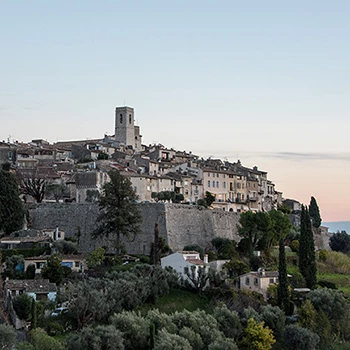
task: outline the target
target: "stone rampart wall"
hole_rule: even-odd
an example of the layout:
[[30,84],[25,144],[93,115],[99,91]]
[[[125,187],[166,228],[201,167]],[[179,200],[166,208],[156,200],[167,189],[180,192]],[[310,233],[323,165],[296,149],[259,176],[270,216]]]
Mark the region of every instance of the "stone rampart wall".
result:
[[[194,206],[165,203],[139,204],[143,219],[140,232],[135,239],[122,239],[127,252],[137,254],[148,254],[153,240],[155,222],[158,223],[160,236],[164,238],[173,251],[182,250],[185,245],[196,244],[206,248],[214,237],[222,237],[240,241],[237,226],[240,214],[218,210],[212,210]],[[47,203],[37,205],[36,208],[29,209],[33,229],[53,229],[57,226],[65,232],[66,237],[75,237],[79,234],[79,247],[81,252],[90,252],[100,246],[106,246],[113,252],[114,243],[112,238],[92,239],[92,233],[96,227],[96,219],[98,215],[99,209],[97,204],[69,203]],[[315,238],[316,249],[327,248],[329,237],[323,234],[317,234]]]
[[[122,239],[129,253],[141,253],[148,254],[153,238],[155,223],[158,223],[160,235],[166,240],[172,250],[181,250],[187,244],[198,244],[204,247],[216,236],[239,240],[237,232],[238,214],[207,209],[194,206],[164,203],[139,204],[143,219],[140,232],[134,240],[132,236],[130,240]],[[92,239],[92,233],[96,226],[96,219],[98,215],[98,204],[64,203],[43,203],[30,210],[30,214],[32,222],[32,229],[53,229],[57,226],[65,232],[66,237],[75,237],[79,234],[79,247],[82,252],[90,252],[99,246],[107,246],[113,252],[113,238],[97,240]]]

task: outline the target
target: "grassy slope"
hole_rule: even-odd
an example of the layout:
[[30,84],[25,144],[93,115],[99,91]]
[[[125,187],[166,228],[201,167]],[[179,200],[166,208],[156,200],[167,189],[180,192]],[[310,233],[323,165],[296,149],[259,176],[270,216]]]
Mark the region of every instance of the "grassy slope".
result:
[[144,304],[140,306],[137,310],[144,314],[151,309],[159,309],[160,312],[168,313],[172,313],[176,311],[180,311],[186,309],[189,311],[194,311],[198,309],[204,310],[210,312],[212,308],[211,307],[210,302],[207,298],[200,295],[188,291],[182,290],[173,290],[171,293],[162,297],[157,300],[156,304]]

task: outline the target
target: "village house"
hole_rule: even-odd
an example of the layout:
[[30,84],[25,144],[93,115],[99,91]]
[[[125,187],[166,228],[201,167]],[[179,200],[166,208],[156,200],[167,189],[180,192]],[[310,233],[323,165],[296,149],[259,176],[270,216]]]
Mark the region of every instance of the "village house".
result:
[[4,284],[4,289],[5,303],[8,302],[8,296],[13,298],[19,295],[26,294],[38,301],[41,300],[46,300],[55,301],[57,292],[57,287],[55,283],[50,283],[48,279],[33,279],[31,280],[6,280]]
[[266,271],[262,268],[259,268],[258,271],[252,271],[245,274],[239,276],[240,282],[240,289],[258,292],[258,293],[263,295],[266,300],[267,296],[268,287],[273,284],[278,284],[278,271]]
[[[60,258],[62,258],[62,266],[66,266],[72,269],[72,271],[77,272],[84,272],[86,269],[85,255],[64,255]],[[35,265],[35,274],[37,275],[41,274],[41,270],[45,265],[49,256],[39,256],[37,257],[29,257],[25,258],[24,270],[26,271],[29,265]]]
[[189,281],[189,279],[185,271],[188,267],[189,273],[191,273],[191,268],[195,267],[195,276],[198,277],[198,269],[208,266],[208,257],[206,254],[203,261],[201,258],[199,252],[193,251],[179,251],[169,255],[165,257],[161,258],[161,266],[164,270],[165,267],[171,267],[178,273],[179,277]]

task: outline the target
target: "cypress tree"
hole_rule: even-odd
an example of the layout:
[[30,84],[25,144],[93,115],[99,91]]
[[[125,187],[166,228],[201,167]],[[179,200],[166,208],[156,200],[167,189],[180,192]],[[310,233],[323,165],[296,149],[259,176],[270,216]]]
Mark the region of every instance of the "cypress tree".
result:
[[34,329],[37,327],[37,307],[36,302],[33,298],[32,303],[32,309],[31,311],[32,315],[31,324],[31,328]]
[[280,237],[279,244],[279,265],[278,263],[279,280],[277,289],[278,303],[279,307],[286,312],[289,310],[290,299],[289,298],[288,287],[287,270],[285,254],[284,239]]
[[3,230],[7,234],[11,233],[22,228],[23,224],[24,214],[24,210],[22,202],[19,196],[18,184],[15,177],[8,171],[9,169],[4,164],[1,171],[0,169],[0,231]]
[[308,209],[302,206],[301,219],[300,235],[299,258],[299,269],[305,280],[308,288],[313,288],[316,283],[316,262],[314,240],[313,233],[309,214]]
[[306,228],[305,213],[305,209],[304,205],[302,205],[301,210],[301,221],[300,228],[299,249],[299,268],[300,272],[304,277],[305,273],[305,267],[307,258],[306,255],[306,249],[307,245],[306,236]]
[[309,207],[309,212],[310,218],[312,222],[312,226],[316,228],[319,228],[321,224],[322,220],[320,214],[319,208],[317,204],[316,200],[312,195]]

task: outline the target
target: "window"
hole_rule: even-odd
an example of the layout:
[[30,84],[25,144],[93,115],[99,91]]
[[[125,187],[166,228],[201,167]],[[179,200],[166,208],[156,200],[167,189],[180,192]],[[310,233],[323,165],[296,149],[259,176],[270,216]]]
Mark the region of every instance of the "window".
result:
[[208,173],[208,177],[210,177],[210,173]]
[[242,197],[242,201],[244,201],[244,194],[242,194],[241,199]]
[[216,174],[217,177],[219,177],[219,174]]
[[237,188],[240,189],[241,188],[241,184],[239,183],[237,183]]
[[219,188],[219,181],[216,181],[216,187]]
[[226,178],[226,176],[227,175],[223,174],[223,178]]
[[254,285],[257,286],[258,286],[258,278],[254,278]]
[[129,115],[129,124],[133,123],[132,122],[132,117],[130,113]]
[[212,182],[213,186],[214,188],[215,186],[215,181]]
[[78,268],[80,267],[80,262],[79,261],[75,261],[75,267]]
[[226,182],[223,182],[223,188],[226,189]]
[[250,284],[250,280],[249,277],[246,277],[245,282],[246,285],[249,285]]
[[274,278],[270,278],[269,283],[272,284],[274,283]]
[[210,187],[210,180],[208,180],[208,187]]
[[124,115],[120,114],[120,122],[122,125],[123,121],[123,116]]

